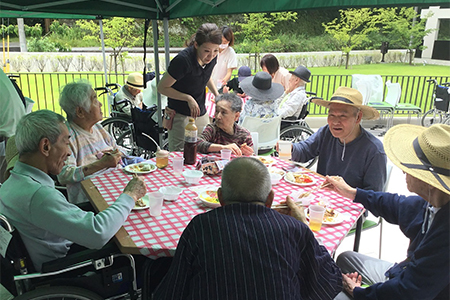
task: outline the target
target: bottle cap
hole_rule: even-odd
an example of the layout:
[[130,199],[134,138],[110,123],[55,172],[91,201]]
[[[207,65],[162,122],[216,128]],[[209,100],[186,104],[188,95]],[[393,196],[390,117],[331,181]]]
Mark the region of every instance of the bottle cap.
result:
[[169,155],[169,151],[165,150],[160,150],[156,152],[156,156],[159,157],[164,157]]
[[195,119],[191,117],[189,118],[189,122],[195,122]]

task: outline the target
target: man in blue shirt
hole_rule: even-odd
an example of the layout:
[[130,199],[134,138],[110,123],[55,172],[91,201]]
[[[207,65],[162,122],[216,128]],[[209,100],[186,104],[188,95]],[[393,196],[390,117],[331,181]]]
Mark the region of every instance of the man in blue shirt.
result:
[[[222,206],[193,218],[181,236],[174,258],[168,273],[154,294],[154,299],[204,299],[227,300],[240,299],[245,300],[260,299],[331,299],[341,291],[342,285],[341,273],[324,246],[318,244],[310,228],[300,220],[305,220],[304,215],[293,210],[290,216],[282,214],[270,208],[274,197],[267,168],[258,160],[246,157],[232,159],[223,170],[221,187],[218,191],[218,198]],[[296,207],[290,197],[287,201],[289,206]]]
[[362,104],[363,97],[358,90],[346,87],[339,87],[329,101],[316,98],[311,100],[315,104],[329,108],[328,115],[328,125],[322,127],[307,140],[293,144],[292,155],[292,161],[305,162],[318,156],[317,172],[323,175],[337,175],[342,177],[352,186],[368,190],[381,191],[386,181],[386,155],[381,141],[361,127],[360,123],[363,119],[372,120],[379,118],[378,110]]

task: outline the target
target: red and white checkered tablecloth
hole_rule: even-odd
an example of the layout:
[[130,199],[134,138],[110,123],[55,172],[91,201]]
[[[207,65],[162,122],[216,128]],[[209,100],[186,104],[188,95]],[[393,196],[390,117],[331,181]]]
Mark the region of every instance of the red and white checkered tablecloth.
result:
[[[195,215],[209,211],[211,208],[203,206],[196,193],[188,188],[203,186],[220,186],[221,176],[217,175],[212,176],[206,175],[202,177],[198,185],[187,184],[182,176],[174,176],[171,161],[168,167],[143,175],[149,192],[157,191],[160,187],[171,185],[185,188],[177,201],[171,202],[165,201],[163,207],[161,216],[155,217],[150,217],[148,210],[132,211],[130,215],[123,226],[142,254],[154,259],[174,255],[178,241],[185,227]],[[323,225],[320,231],[315,234],[317,238],[321,238],[324,245],[330,253],[334,253],[336,249],[363,211],[363,206],[330,191],[320,189],[313,194],[317,197],[310,204],[315,204],[320,196],[330,199],[329,206],[337,211],[346,215],[346,219],[342,223],[334,225]],[[117,169],[90,179],[110,206],[121,193],[128,182],[132,179],[132,175]],[[272,187],[275,193],[274,204],[283,200],[294,191],[307,191],[323,182],[324,178],[313,172],[307,174],[317,180],[314,186],[303,187],[294,185],[282,179],[279,184]],[[277,162],[272,166],[278,168],[288,167],[290,163],[274,157]],[[194,169],[194,166],[185,165],[185,169]],[[173,156],[181,156],[183,153],[172,153]],[[198,160],[202,155],[198,154]]]
[[[205,105],[208,115],[212,118],[216,117],[215,116],[215,100],[214,102],[215,97],[213,93],[206,93],[205,101]],[[240,98],[243,100],[243,104],[245,104],[245,103],[250,97],[246,96],[248,97]]]

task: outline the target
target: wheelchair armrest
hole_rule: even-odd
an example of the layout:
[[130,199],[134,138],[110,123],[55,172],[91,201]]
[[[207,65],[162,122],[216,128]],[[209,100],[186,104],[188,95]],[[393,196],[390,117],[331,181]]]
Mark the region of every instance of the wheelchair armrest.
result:
[[98,249],[91,249],[83,250],[79,252],[68,255],[65,257],[50,261],[43,264],[41,272],[44,273],[48,273],[53,272],[64,269],[76,264],[90,260],[94,260],[102,258],[118,252],[117,247],[112,240],[101,249],[97,250]]

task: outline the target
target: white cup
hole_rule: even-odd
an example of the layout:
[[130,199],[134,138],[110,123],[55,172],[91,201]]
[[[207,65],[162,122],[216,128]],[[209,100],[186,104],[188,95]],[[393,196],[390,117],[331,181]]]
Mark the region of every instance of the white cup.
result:
[[150,215],[155,217],[161,215],[162,208],[163,204],[163,194],[159,192],[150,192],[152,193],[148,193],[149,199],[149,213]]
[[290,159],[291,157],[292,144],[290,141],[286,141],[280,140],[278,143],[279,153],[279,157],[283,159]]
[[320,231],[322,225],[325,209],[323,206],[317,205],[313,205],[309,206],[309,218],[310,218],[309,222],[309,226],[312,231]]
[[173,157],[172,162],[172,164],[174,175],[179,176],[181,176],[183,171],[184,158],[182,157]]
[[223,149],[219,152],[221,152],[221,159],[224,160],[230,160],[231,158],[231,153],[232,153],[231,149]]
[[254,154],[257,155],[258,155],[258,142],[259,136],[258,132],[251,132],[251,134],[253,145]]

